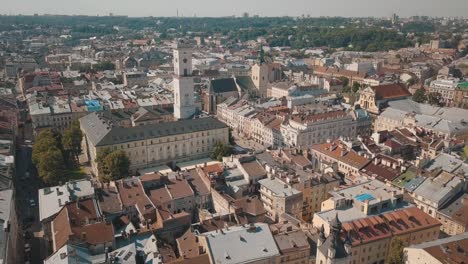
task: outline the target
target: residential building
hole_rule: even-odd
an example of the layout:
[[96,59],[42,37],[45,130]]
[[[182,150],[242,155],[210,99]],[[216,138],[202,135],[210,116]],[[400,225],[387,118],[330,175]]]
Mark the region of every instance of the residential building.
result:
[[70,203],[64,206],[53,220],[51,224],[51,233],[53,249],[54,253],[68,243],[88,248],[93,254],[104,253],[107,247],[114,247],[114,230],[113,225],[104,221],[99,209],[97,202],[92,198],[91,198]]
[[356,136],[356,123],[348,112],[341,110],[333,110],[327,112],[305,113],[293,114],[286,123],[281,124],[281,132],[284,142],[288,146],[307,147],[316,144],[320,144],[330,140],[338,139],[340,136],[352,138]]
[[257,111],[247,100],[239,100],[232,97],[227,99],[222,103],[217,106],[217,119],[223,122],[231,128],[232,130],[240,135],[248,137],[251,133],[251,125],[254,117]]
[[157,218],[156,207],[148,197],[146,194],[141,182],[138,178],[129,178],[117,181],[116,180],[115,185],[119,193],[120,199],[122,203],[123,213],[131,221],[139,223],[143,226],[154,223],[159,220]]
[[277,179],[303,193],[302,217],[301,219],[307,222],[311,222],[314,213],[320,211],[322,202],[328,198],[329,194],[335,187],[339,186],[342,180],[339,176],[333,173],[317,173],[312,170],[312,163],[307,157],[307,150],[303,154],[297,149],[280,149],[266,152],[257,155],[257,158],[265,168],[269,175],[273,175]]
[[378,132],[385,130],[391,131],[397,128],[407,127],[408,128],[418,128],[428,132],[432,132],[445,138],[449,138],[454,136],[458,136],[462,137],[468,134],[468,125],[465,119],[468,114],[468,110],[452,107],[437,107],[418,103],[411,100],[392,101],[388,103],[389,107],[384,110],[375,120],[374,131]]
[[338,78],[343,77],[347,78],[349,82],[348,85],[352,87],[353,86],[355,82],[361,84],[366,77],[367,77],[367,73],[365,72],[359,72],[350,70],[346,70],[333,67],[323,66],[316,66],[312,68],[315,75],[333,78]]
[[437,93],[441,94],[444,103],[448,104],[446,105],[451,105],[454,99],[455,95],[455,91],[458,86],[459,80],[460,79],[451,77],[447,78],[440,75],[438,79],[431,82],[429,88],[429,92],[433,93]]
[[465,232],[459,235],[441,239],[438,239],[410,246],[404,249],[404,255],[405,263],[410,264],[427,264],[429,263],[434,264],[457,263],[464,263],[466,260],[466,252],[468,252],[468,233]]
[[322,170],[328,167],[335,168],[339,172],[348,177],[352,175],[357,175],[361,169],[365,167],[370,161],[369,159],[361,155],[345,144],[340,140],[336,140],[334,141],[329,141],[325,143],[321,144],[313,145],[311,148],[311,158],[313,165],[313,167]]
[[180,257],[177,261],[170,263],[184,263],[187,261],[191,263],[210,264],[210,257],[206,249],[203,245],[199,235],[194,234],[189,228],[182,236],[176,239],[177,246]]
[[376,216],[371,216],[347,222],[343,222],[343,230],[341,234],[342,239],[346,239],[349,245],[349,249],[352,254],[348,263],[386,263],[387,255],[392,251],[393,243],[393,238],[398,237],[403,243],[403,245],[407,246],[434,240],[438,238],[439,234],[440,223],[416,207],[411,207],[389,212]]
[[95,194],[93,186],[89,180],[79,180],[77,181],[71,181],[59,186],[49,187],[39,189],[39,220],[42,222],[46,222],[50,220],[50,218],[55,216],[67,203],[77,201],[75,200],[81,199],[92,198]]
[[416,188],[412,193],[413,198],[416,205],[423,211],[435,218],[438,210],[443,206],[451,199],[462,191],[465,184],[465,179],[458,176],[450,173],[443,171],[435,177],[428,177],[421,183]]
[[174,214],[183,212],[183,211],[191,213],[196,207],[195,198],[195,194],[188,182],[183,175],[177,175],[174,179],[169,179],[165,182],[164,187],[151,190],[149,196],[150,200],[157,206],[161,206],[165,208]]
[[459,107],[466,109],[468,108],[468,82],[464,81],[466,82],[460,82],[455,90],[455,92],[453,102],[454,102],[454,106]]
[[326,234],[328,235],[328,221],[331,220],[334,214],[338,214],[340,218],[343,222],[355,220],[360,218],[364,218],[371,215],[376,215],[399,208],[405,205],[403,201],[403,192],[392,186],[381,182],[377,180],[373,180],[359,184],[339,187],[329,193],[331,197],[323,202],[321,207],[322,211],[315,214],[313,220],[313,226],[318,227],[324,225]]
[[18,237],[20,233],[18,219],[17,221],[15,202],[15,193],[13,189],[2,189],[0,192],[0,226],[1,224],[0,233],[0,262],[7,263],[12,263],[20,261],[16,251],[17,246],[19,239]]
[[301,192],[277,178],[273,177],[274,178],[269,178],[263,179],[259,181],[260,187],[260,198],[263,203],[268,215],[277,221],[282,214],[289,214],[301,220],[302,214],[303,196]]
[[139,86],[143,87],[148,85],[148,81],[147,74],[143,72],[131,71],[129,72],[124,72],[123,77],[123,83],[125,87],[131,88],[135,86]]
[[280,253],[276,244],[273,236],[267,224],[261,223],[257,223],[244,226],[237,226],[225,228],[218,230],[205,233],[201,236],[204,240],[210,256],[210,262],[213,263],[225,264],[232,263],[275,263],[280,255]]
[[265,146],[283,146],[284,143],[283,136],[280,129],[281,125],[284,121],[284,116],[279,116],[273,113],[267,112],[261,112],[252,117],[250,125],[251,131],[250,129],[251,134],[250,135],[253,140],[258,143]]
[[277,263],[285,263],[289,264],[302,263],[308,263],[313,260],[311,260],[311,246],[309,242],[307,237],[304,232],[293,225],[289,223],[283,223],[275,225],[271,225],[270,227],[275,241],[281,255]]
[[458,235],[464,233],[468,231],[468,193],[461,193],[454,197],[444,206],[436,212],[436,218],[442,223],[441,230],[445,233],[451,236]]

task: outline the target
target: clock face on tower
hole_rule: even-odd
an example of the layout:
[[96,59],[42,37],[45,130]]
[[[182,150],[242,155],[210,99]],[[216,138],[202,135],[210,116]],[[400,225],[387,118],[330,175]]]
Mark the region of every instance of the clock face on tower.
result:
[[187,59],[185,57],[183,60],[184,63],[187,63]]

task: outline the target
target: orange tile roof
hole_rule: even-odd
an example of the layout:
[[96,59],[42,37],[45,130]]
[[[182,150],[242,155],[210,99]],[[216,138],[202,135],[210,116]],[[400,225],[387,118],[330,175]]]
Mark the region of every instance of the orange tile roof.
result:
[[291,116],[291,120],[292,120],[299,123],[313,123],[321,120],[334,119],[342,118],[347,116],[348,115],[345,111],[339,110],[335,110],[337,111],[331,111],[323,113],[309,114],[296,114]]
[[114,232],[112,224],[108,224],[102,221],[101,216],[98,212],[94,199],[90,198],[79,202],[70,203],[63,207],[52,223],[55,248],[60,248],[66,244],[72,236],[89,244],[94,245],[108,243],[112,243],[114,238]]
[[314,145],[310,148],[315,151],[319,152],[328,156],[336,160],[338,160],[354,167],[360,169],[366,165],[371,161],[364,157],[363,157],[358,154],[353,150],[349,149],[342,144],[340,140],[336,140],[332,142]]
[[371,87],[372,89],[375,93],[375,98],[378,100],[387,99],[391,99],[411,96],[411,94],[405,86],[406,85],[399,83],[395,83],[397,84],[388,84],[376,86]]
[[410,207],[399,210],[388,212],[378,216],[371,216],[343,223],[343,228],[342,237],[346,239],[347,232],[350,232],[352,245],[356,245],[363,244],[382,239],[388,238],[394,235],[398,236],[431,228],[442,225],[437,220],[431,217],[416,207]]
[[119,192],[122,203],[124,207],[136,206],[140,212],[144,215],[151,213],[154,207],[150,200],[145,193],[143,187],[138,179],[132,178],[133,179],[121,180],[117,181],[115,184]]
[[436,259],[440,261],[440,263],[455,264],[466,263],[467,257],[466,255],[468,251],[468,239],[465,238],[461,240],[448,242],[449,243],[439,244],[423,249],[431,255]]

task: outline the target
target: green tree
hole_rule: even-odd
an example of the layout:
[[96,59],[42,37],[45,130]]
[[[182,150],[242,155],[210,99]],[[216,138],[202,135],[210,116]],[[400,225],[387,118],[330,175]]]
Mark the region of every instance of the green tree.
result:
[[105,148],[98,151],[97,155],[96,160],[98,167],[98,171],[101,181],[107,182],[124,178],[129,176],[130,161],[126,153],[122,150],[118,150],[111,152],[110,148]]
[[442,97],[442,95],[440,93],[436,92],[432,92],[427,95],[427,97],[428,103],[432,105],[441,105]]
[[349,79],[346,77],[343,76],[338,78],[343,82],[343,87],[349,86],[348,85],[349,83]]
[[116,180],[124,178],[129,176],[129,173],[130,161],[126,153],[127,152],[121,151],[123,150],[119,150],[113,152],[106,156],[105,160],[104,161],[108,170],[108,174],[104,177],[105,181]]
[[412,97],[413,101],[420,103],[422,103],[426,101],[427,99],[425,94],[425,90],[423,89],[419,89],[417,90],[416,90]]
[[32,159],[35,164],[39,163],[40,158],[44,152],[46,152],[52,147],[58,147],[57,144],[56,139],[51,129],[48,129],[41,131],[39,135],[36,137],[36,141],[33,148],[32,153]]
[[95,161],[97,163],[98,173],[100,177],[105,177],[109,174],[109,170],[105,161],[105,159],[111,152],[110,148],[104,148],[98,150]]
[[222,158],[228,156],[232,154],[232,147],[229,145],[225,144],[222,142],[217,142],[215,145],[211,154],[211,158],[220,161],[222,161]]
[[98,71],[113,70],[115,70],[115,64],[109,61],[103,61],[94,66],[93,68]]
[[464,147],[461,152],[461,158],[464,160],[468,160],[468,146],[464,146]]
[[407,87],[409,87],[415,84],[415,82],[416,82],[414,78],[410,78],[406,83]]
[[83,136],[82,132],[80,128],[79,123],[78,121],[73,121],[75,122],[72,122],[71,126],[65,130],[62,139],[62,143],[65,151],[71,154],[72,158],[75,162],[76,163],[77,162],[82,151],[81,144],[81,143]]
[[394,237],[391,242],[391,244],[389,252],[387,256],[386,263],[391,264],[402,264],[404,263],[403,250],[405,246],[404,245],[403,241],[398,237]]
[[50,185],[54,185],[68,181],[65,176],[64,178],[65,167],[62,153],[58,148],[52,147],[48,149],[48,150],[37,155],[35,164],[38,172],[39,177],[46,183]]
[[229,142],[231,145],[235,144],[235,139],[233,135],[232,128],[229,128],[228,132]]
[[356,82],[353,83],[352,91],[353,89],[353,93],[356,93],[361,87],[360,83]]

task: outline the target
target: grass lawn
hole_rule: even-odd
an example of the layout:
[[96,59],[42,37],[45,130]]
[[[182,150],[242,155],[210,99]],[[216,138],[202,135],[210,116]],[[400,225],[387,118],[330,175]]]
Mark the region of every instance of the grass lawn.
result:
[[401,174],[399,177],[392,181],[393,184],[401,188],[403,188],[403,186],[417,176],[416,169],[414,168],[408,168],[405,173]]

